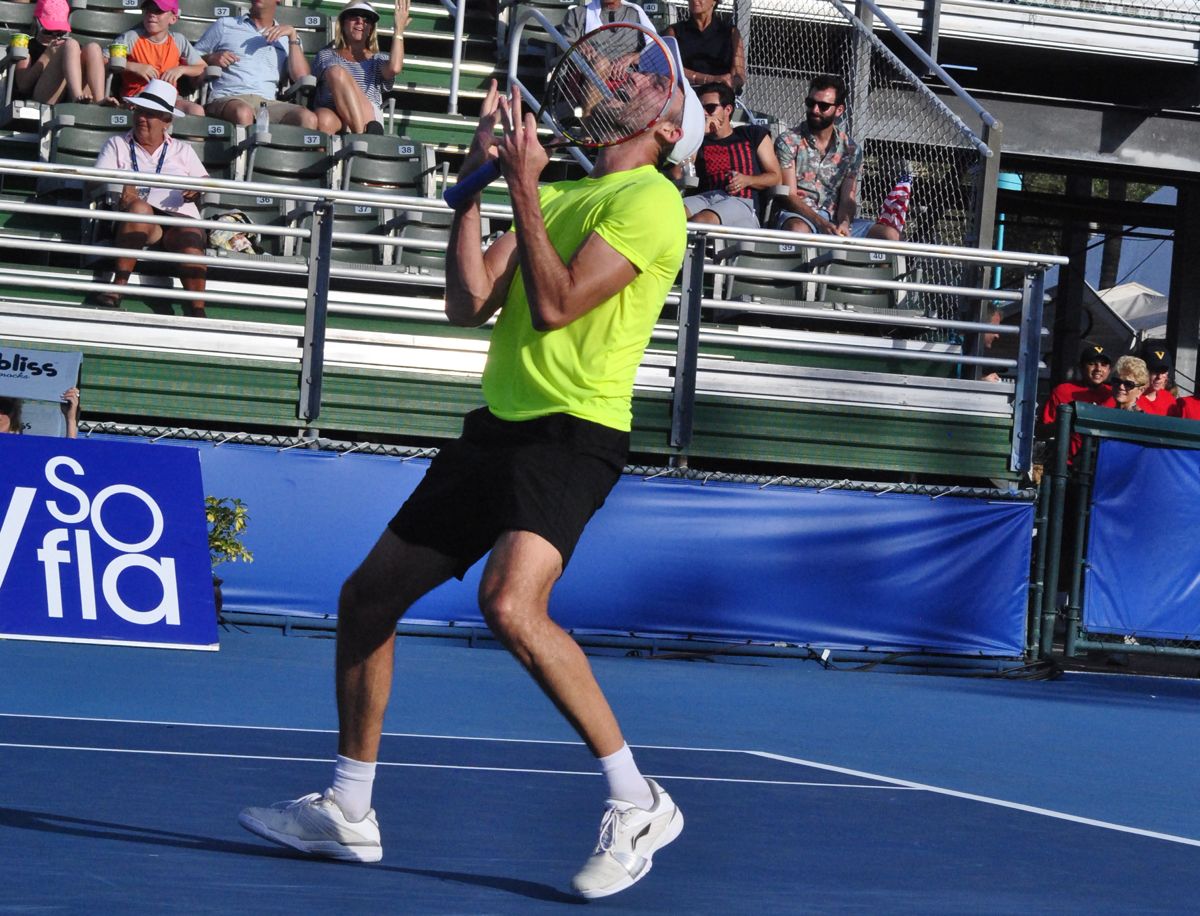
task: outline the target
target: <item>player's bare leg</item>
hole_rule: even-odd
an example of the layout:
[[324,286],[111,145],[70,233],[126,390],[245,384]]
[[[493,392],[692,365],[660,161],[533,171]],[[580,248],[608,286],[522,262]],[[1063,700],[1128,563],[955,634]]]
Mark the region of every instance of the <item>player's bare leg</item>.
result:
[[481,611],[493,633],[523,665],[598,758],[618,751],[624,744],[620,728],[581,648],[548,614],[549,593],[562,572],[561,558],[556,548],[539,535],[524,531],[510,531],[501,536],[493,550],[481,580],[479,599]]

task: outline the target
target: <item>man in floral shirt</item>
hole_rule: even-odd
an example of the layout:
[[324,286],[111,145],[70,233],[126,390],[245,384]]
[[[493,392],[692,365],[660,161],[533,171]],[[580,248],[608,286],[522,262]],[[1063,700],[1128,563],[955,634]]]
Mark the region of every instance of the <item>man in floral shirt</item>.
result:
[[779,214],[774,228],[800,232],[899,240],[905,224],[912,181],[909,175],[902,176],[885,200],[877,219],[856,219],[858,187],[862,164],[862,150],[846,131],[835,125],[845,110],[846,86],[844,80],[834,74],[823,74],[812,80],[805,102],[806,119],[796,128],[782,132],[775,141],[775,149],[789,193],[785,210]]

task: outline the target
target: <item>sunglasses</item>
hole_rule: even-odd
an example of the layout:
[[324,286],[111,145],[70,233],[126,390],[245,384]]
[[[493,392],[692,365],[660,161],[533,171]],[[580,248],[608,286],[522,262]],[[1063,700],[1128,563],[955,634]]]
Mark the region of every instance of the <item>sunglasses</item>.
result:
[[718,110],[723,107],[720,103],[704,103],[702,106],[705,112],[709,114],[714,114]]
[[1119,388],[1124,391],[1130,391],[1144,386],[1142,386],[1135,382],[1127,379],[1116,379],[1112,381],[1112,386],[1115,388]]
[[375,18],[363,13],[349,13],[344,15],[340,18],[345,21],[361,21],[372,25],[376,22]]
[[50,40],[58,40],[66,38],[69,35],[69,31],[50,31],[45,29],[41,29],[41,34],[46,38]]
[[806,108],[817,108],[819,111],[824,112],[836,107],[837,103],[823,101],[808,97],[804,103]]

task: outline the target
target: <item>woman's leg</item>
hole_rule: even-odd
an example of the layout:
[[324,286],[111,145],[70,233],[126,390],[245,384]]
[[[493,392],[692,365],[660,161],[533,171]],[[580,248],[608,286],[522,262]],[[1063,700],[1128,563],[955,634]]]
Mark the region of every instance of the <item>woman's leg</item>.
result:
[[[117,223],[115,243],[117,247],[141,250],[158,241],[162,236],[162,227],[153,223],[131,222]],[[122,286],[126,285],[137,263],[137,257],[117,257],[115,261],[113,283]],[[147,216],[153,214],[153,209],[144,200],[138,199],[125,208],[126,212]]]
[[[189,255],[203,255],[205,250],[205,234],[203,230],[177,226],[168,228],[163,237],[163,247],[168,251]],[[192,292],[203,292],[206,287],[206,266],[199,264],[181,264],[179,268],[179,276],[185,289]],[[196,317],[205,317],[205,303],[203,299],[195,299],[184,305],[184,314]]]
[[317,108],[315,113],[318,121],[318,129],[323,132],[329,134],[335,134],[341,131],[343,127],[343,123],[335,111],[327,108]]
[[335,110],[349,132],[356,133],[364,133],[368,122],[374,119],[374,109],[349,72],[343,67],[335,66],[325,71],[324,76],[332,95]]

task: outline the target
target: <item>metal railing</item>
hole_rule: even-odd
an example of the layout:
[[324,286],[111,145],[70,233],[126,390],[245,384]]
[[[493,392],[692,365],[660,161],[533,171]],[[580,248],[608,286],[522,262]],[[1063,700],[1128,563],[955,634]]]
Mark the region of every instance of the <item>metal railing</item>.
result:
[[[1023,471],[1029,468],[1040,352],[1042,280],[1046,267],[1066,261],[1061,257],[761,230],[737,230],[691,223],[681,291],[668,296],[667,305],[678,309],[676,317],[658,321],[651,340],[656,344],[673,345],[671,443],[684,451],[691,439],[701,349],[718,348],[934,363],[998,370],[1013,375],[1010,470]],[[441,200],[307,187],[177,177],[0,159],[0,175],[49,176],[96,185],[134,185],[220,193],[221,197],[262,195],[312,205],[307,225],[250,225],[247,231],[299,239],[302,253],[295,258],[195,255],[60,241],[41,241],[40,248],[63,255],[110,258],[125,254],[162,264],[199,264],[231,274],[247,273],[252,279],[239,292],[186,292],[186,298],[233,305],[246,303],[305,312],[297,417],[310,423],[320,417],[325,325],[330,311],[442,322],[441,308],[415,308],[398,300],[394,308],[385,297],[399,284],[424,288],[431,300],[440,298],[445,278],[414,273],[403,265],[362,267],[334,260],[336,243],[445,249],[445,241],[333,231],[332,218],[334,204],[365,204],[382,211],[447,211]],[[830,283],[837,278],[811,270],[775,271],[740,268],[709,252],[711,241],[729,245],[741,242],[768,242],[808,247],[823,252],[854,251],[1022,269],[1027,280],[1021,290],[986,290],[901,279],[839,278],[845,285],[912,295],[928,293],[967,300],[1021,303],[1021,320],[1018,327],[900,313],[836,309],[811,301],[748,302],[718,297],[705,291],[717,279],[744,276],[783,279],[799,283]],[[901,347],[884,336],[887,328],[949,329],[964,335],[994,334],[1018,339],[1017,359],[958,352],[946,345]],[[131,214],[83,207],[4,199],[0,210],[37,215],[65,216],[111,223],[134,220],[169,225],[229,229],[229,222]],[[153,299],[180,299],[180,290],[122,286],[91,280],[6,270],[2,281],[11,287],[81,293],[118,292]],[[815,325],[831,321],[875,331],[877,338],[820,334],[781,334],[735,319],[733,326],[708,320],[704,313],[712,309],[752,316],[783,316]],[[330,302],[330,291],[349,281],[375,282],[381,303]],[[305,281],[304,297],[289,298],[253,279],[265,273]],[[28,250],[29,239],[0,233],[0,250]],[[485,204],[483,214],[498,221],[511,220],[510,208]],[[970,391],[977,382],[949,379],[944,383]]]

